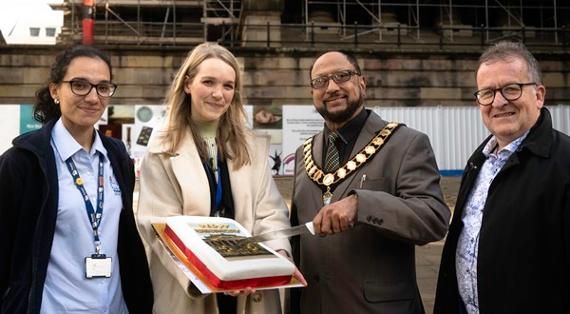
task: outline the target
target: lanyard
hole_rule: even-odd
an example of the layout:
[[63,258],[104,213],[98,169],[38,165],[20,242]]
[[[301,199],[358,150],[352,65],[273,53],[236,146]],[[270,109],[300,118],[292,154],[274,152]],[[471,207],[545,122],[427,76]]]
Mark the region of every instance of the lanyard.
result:
[[85,204],[87,215],[91,225],[93,232],[96,254],[100,254],[101,246],[98,229],[100,225],[102,218],[104,198],[104,182],[103,159],[103,155],[99,151],[98,179],[97,198],[97,208],[94,209],[83,183],[83,181],[79,175],[76,166],[71,157],[70,157],[65,161],[68,169],[73,179],[75,185],[82,195]]
[[[218,166],[222,163],[219,158],[216,163],[212,157],[209,161],[205,163],[204,167],[209,181],[214,180],[215,187],[214,198],[214,209],[216,213],[217,213],[222,202],[223,192],[221,173],[221,168]],[[211,177],[213,173],[213,178]],[[218,214],[215,215],[218,216]]]
[[221,170],[219,167],[215,172],[216,176],[217,174],[217,179],[215,197],[215,207],[216,211],[219,209],[222,201],[222,185]]

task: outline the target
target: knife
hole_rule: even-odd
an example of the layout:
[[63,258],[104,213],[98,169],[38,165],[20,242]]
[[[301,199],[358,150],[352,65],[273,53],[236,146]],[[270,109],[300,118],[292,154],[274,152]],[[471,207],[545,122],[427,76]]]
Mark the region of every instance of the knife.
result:
[[310,222],[297,226],[284,229],[271,231],[254,236],[243,239],[239,241],[239,245],[244,245],[248,243],[255,243],[278,239],[287,238],[298,235],[309,233],[315,235],[314,227],[313,222]]

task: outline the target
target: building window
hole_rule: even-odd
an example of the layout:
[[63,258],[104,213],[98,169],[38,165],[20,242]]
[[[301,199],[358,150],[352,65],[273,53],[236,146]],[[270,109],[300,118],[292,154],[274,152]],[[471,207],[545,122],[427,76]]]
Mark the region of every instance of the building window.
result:
[[46,30],[46,36],[49,37],[55,37],[55,35],[56,29],[52,27],[47,27]]
[[34,37],[38,37],[39,36],[40,28],[36,27],[30,27],[30,36]]

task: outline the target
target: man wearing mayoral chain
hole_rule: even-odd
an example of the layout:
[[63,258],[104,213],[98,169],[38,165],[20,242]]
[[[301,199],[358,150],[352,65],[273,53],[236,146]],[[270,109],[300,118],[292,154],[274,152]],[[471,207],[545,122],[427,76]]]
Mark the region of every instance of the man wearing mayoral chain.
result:
[[433,151],[426,135],[401,124],[384,121],[375,113],[364,108],[366,81],[355,58],[344,52],[330,51],[317,58],[310,69],[311,91],[315,108],[323,116],[325,123],[322,132],[309,139],[297,150],[291,220],[293,225],[314,221],[315,231],[322,236],[302,235],[296,244],[295,259],[308,282],[308,287],[291,292],[291,313],[424,313],[423,307],[416,281],[415,262],[415,246],[443,239],[447,229],[450,213],[444,201],[439,184],[440,178]]

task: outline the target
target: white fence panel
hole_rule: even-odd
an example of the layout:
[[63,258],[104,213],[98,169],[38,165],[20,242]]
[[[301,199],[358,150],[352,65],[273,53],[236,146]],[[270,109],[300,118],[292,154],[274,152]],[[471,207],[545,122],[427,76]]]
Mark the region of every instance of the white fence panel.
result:
[[[432,144],[438,165],[443,174],[460,174],[464,167],[468,158],[472,153],[489,134],[481,120],[479,109],[475,106],[471,107],[449,107],[374,107],[373,110],[386,120],[401,122],[428,135]],[[548,106],[553,116],[553,128],[570,135],[570,106],[566,105]]]
[[553,119],[553,127],[558,130],[570,136],[570,105],[557,105],[555,106],[550,106],[548,107],[551,112]]

